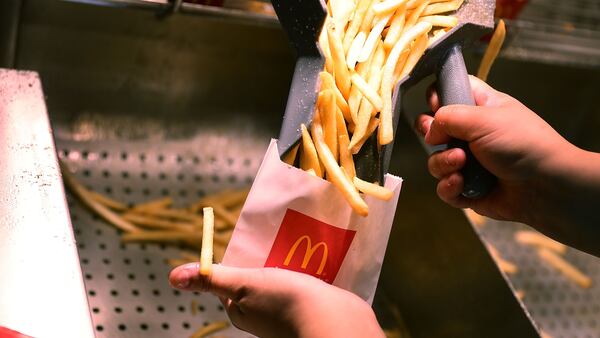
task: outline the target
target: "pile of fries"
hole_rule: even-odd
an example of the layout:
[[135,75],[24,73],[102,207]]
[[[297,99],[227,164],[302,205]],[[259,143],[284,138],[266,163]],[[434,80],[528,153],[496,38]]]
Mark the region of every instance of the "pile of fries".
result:
[[[564,256],[567,251],[567,246],[552,239],[536,231],[526,230],[517,230],[514,235],[514,240],[518,243],[522,245],[531,247],[535,249],[539,258],[547,264],[558,271],[566,278],[582,288],[590,288],[592,285],[592,279],[579,269],[566,260]],[[507,274],[515,274],[519,271],[517,265],[503,258],[495,247],[488,243],[487,246],[489,252],[501,271]],[[470,209],[465,209],[465,212],[470,221],[478,228],[482,227],[488,222],[486,218],[476,213]],[[517,294],[519,298],[523,298],[525,294],[522,290],[517,290]]]
[[[368,208],[358,191],[386,200],[392,197],[392,192],[379,186],[379,182],[365,182],[356,177],[353,155],[358,153],[368,138],[377,131],[378,146],[389,144],[393,140],[392,93],[396,83],[412,71],[428,46],[432,44],[458,23],[457,17],[442,14],[457,10],[462,4],[463,0],[349,0],[329,0],[328,13],[319,41],[320,46],[325,58],[325,69],[320,75],[320,84],[314,120],[309,131],[307,126],[302,126],[302,141],[298,148],[293,149],[284,160],[289,164],[298,163],[301,168],[319,177],[328,179],[339,188],[354,210],[361,216],[368,216]],[[295,159],[299,150],[299,160]]]
[[[204,222],[203,215],[203,207],[215,215],[209,220],[214,226],[214,261],[220,263],[248,193],[250,189],[232,190],[225,190],[213,195],[204,197],[183,208],[174,208],[172,197],[167,197],[130,206],[88,189],[75,179],[66,165],[61,162],[61,170],[65,184],[70,191],[80,199],[82,203],[107,222],[123,232],[122,241],[126,243],[135,242],[150,242],[177,245],[181,244],[197,253],[202,246]],[[200,261],[199,256],[191,253],[182,252],[182,257],[170,260],[169,263],[174,266],[193,261]]]

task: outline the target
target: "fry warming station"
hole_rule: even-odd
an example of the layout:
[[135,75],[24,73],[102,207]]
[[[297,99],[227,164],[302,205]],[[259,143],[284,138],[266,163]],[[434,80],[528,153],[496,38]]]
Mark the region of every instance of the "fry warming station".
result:
[[[175,291],[167,283],[168,259],[178,255],[180,247],[155,244],[121,243],[121,233],[85,208],[77,198],[63,190],[57,159],[65,161],[83,186],[130,205],[170,195],[179,207],[222,189],[247,187],[252,183],[270,139],[278,134],[294,68],[294,56],[268,1],[223,1],[216,6],[181,1],[153,0],[4,0],[0,2],[0,68],[0,105],[0,325],[36,337],[188,337],[197,329],[227,317],[218,299],[210,295]],[[538,259],[535,251],[514,241],[513,233],[527,226],[490,220],[482,227],[474,227],[462,211],[450,208],[435,196],[435,181],[427,172],[427,153],[407,122],[424,110],[425,80],[403,95],[405,118],[399,123],[390,170],[405,179],[374,306],[382,327],[400,332],[402,337],[539,337],[539,328],[552,337],[600,338],[600,260],[569,248],[565,257],[594,281],[588,290],[579,287]],[[600,75],[600,2],[580,0],[580,12],[568,1],[530,0],[519,18],[508,21],[507,45],[490,76],[491,85],[522,100],[574,143],[589,150],[600,151],[600,106],[592,102]],[[492,243],[504,257],[517,265],[520,271],[512,275],[501,273],[483,244]],[[213,337],[250,337],[232,326]],[[471,71],[481,55],[478,49],[464,56]],[[520,301],[514,292],[523,290],[525,297]]]

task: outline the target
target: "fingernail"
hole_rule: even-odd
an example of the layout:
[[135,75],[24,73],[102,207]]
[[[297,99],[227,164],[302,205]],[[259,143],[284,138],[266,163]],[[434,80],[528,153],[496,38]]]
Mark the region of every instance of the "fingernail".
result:
[[448,154],[447,159],[447,163],[448,165],[453,167],[456,165],[457,159],[457,155],[456,151],[452,151]]
[[426,120],[428,121],[424,121],[421,125],[421,132],[424,136],[426,134],[430,126],[432,121],[430,120]]
[[177,276],[177,278],[174,284],[176,284],[174,286],[179,289],[184,289],[188,288],[191,284],[193,278],[196,274],[195,270],[191,268],[188,267],[181,270]]

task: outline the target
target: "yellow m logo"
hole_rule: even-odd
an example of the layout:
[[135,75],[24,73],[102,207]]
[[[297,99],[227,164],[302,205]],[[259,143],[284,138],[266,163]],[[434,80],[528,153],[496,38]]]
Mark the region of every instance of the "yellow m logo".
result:
[[327,260],[328,254],[328,250],[327,245],[323,242],[318,242],[313,248],[310,236],[305,235],[299,238],[298,238],[289,251],[283,263],[285,266],[289,266],[291,260],[299,246],[302,242],[306,241],[306,249],[302,263],[300,268],[306,269],[307,265],[314,254],[319,247],[323,247],[323,253],[319,267],[316,274],[320,275],[324,268]]

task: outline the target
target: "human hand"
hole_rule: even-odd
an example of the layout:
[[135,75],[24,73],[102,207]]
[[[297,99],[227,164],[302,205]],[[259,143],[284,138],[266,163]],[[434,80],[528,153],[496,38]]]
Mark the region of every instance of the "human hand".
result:
[[469,199],[462,196],[463,178],[460,172],[466,161],[466,156],[463,150],[456,148],[436,153],[431,156],[428,163],[430,173],[439,180],[437,191],[440,198],[452,206],[460,208],[471,208],[480,214],[503,220],[514,220],[536,225],[540,211],[545,207],[540,206],[540,194],[547,190],[548,180],[562,159],[563,154],[573,153],[576,148],[568,142],[541,118],[518,101],[510,96],[495,90],[477,78],[470,77],[471,84],[476,106],[465,106],[457,105],[441,107],[436,92],[432,89],[428,95],[429,104],[436,117],[421,115],[417,118],[416,128],[424,136],[427,143],[433,145],[446,144],[452,137],[467,141],[472,152],[482,165],[498,178],[498,184],[489,195],[480,199]]
[[357,296],[347,291],[328,284],[311,276],[283,269],[271,268],[254,269],[230,267],[214,264],[210,277],[199,275],[199,263],[190,263],[176,268],[171,272],[169,279],[172,286],[182,290],[210,292],[220,297],[233,324],[239,328],[260,337],[385,337],[370,306]]

